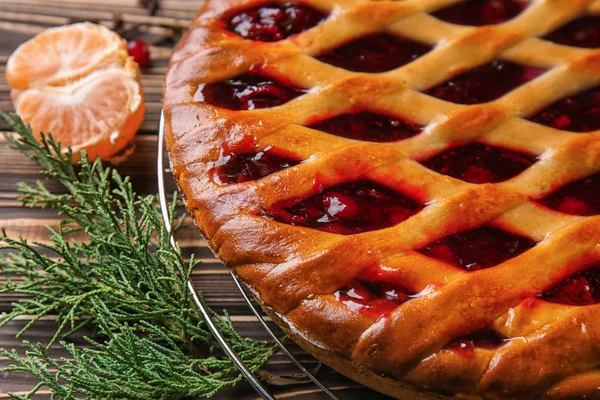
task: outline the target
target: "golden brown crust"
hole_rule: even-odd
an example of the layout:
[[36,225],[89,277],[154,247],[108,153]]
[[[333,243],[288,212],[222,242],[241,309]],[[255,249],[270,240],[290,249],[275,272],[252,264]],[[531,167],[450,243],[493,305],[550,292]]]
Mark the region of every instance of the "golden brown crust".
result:
[[[476,399],[567,399],[598,395],[600,355],[600,305],[578,307],[551,303],[535,298],[568,277],[600,261],[600,216],[582,217],[553,212],[530,201],[561,186],[600,172],[600,131],[578,135],[535,124],[521,118],[561,98],[600,84],[600,51],[554,45],[536,38],[589,10],[600,10],[599,0],[547,0],[534,2],[522,15],[502,25],[475,28],[446,24],[426,14],[454,0],[413,0],[402,2],[343,0],[313,0],[304,2],[332,14],[324,23],[290,39],[274,43],[251,42],[225,31],[220,17],[263,2],[256,0],[208,0],[173,54],[167,77],[164,103],[167,138],[174,173],[189,210],[214,251],[249,286],[265,310],[295,340],[315,356],[351,378],[400,399],[441,399],[436,392]],[[365,178],[414,195],[426,208],[394,227],[346,236],[276,222],[261,216],[262,211],[284,199],[309,197],[318,191],[317,182],[324,187]],[[417,163],[453,145],[475,141],[521,150],[539,156],[540,160],[521,174],[503,183],[474,185],[430,171]],[[413,251],[452,233],[484,225],[499,227],[539,242],[530,250],[495,267],[469,273]],[[435,50],[407,65],[384,74],[357,74],[317,61],[312,55],[342,42],[382,29],[437,46]],[[457,71],[473,68],[498,57],[551,70],[490,103],[468,106],[445,102],[418,92],[447,79]],[[251,67],[310,91],[278,108],[248,111],[230,111],[193,100],[198,86],[245,74]],[[315,116],[334,115],[360,108],[398,113],[427,127],[424,133],[396,143],[360,142],[324,134],[305,127]],[[378,320],[351,310],[331,295],[373,264],[381,264],[412,292],[422,294]],[[258,152],[273,145],[306,161],[255,182],[219,186],[209,174],[220,155],[249,144]],[[511,341],[498,349],[475,349],[470,358],[444,348],[452,339],[489,326]],[[522,129],[527,135],[513,134]]]
[[307,338],[304,331],[297,329],[297,326],[292,326],[288,319],[284,319],[268,307],[261,303],[262,306],[266,313],[283,329],[287,336],[291,338],[303,348],[324,363],[348,377],[364,385],[375,389],[385,394],[401,400],[426,400],[447,399],[448,397],[433,392],[423,391],[416,391],[415,388],[395,380],[376,373],[357,364],[344,357],[340,356],[339,352],[323,346],[322,343],[315,342],[313,337]]

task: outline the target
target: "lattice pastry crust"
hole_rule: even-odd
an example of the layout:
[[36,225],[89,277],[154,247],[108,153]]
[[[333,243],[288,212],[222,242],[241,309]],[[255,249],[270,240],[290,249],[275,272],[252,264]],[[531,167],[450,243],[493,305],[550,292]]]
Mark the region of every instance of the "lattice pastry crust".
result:
[[[302,346],[341,372],[386,394],[405,399],[434,398],[455,394],[483,398],[600,398],[600,303],[582,306],[545,301],[538,297],[568,277],[600,262],[600,215],[572,215],[551,210],[534,201],[560,187],[600,173],[600,131],[574,133],[545,126],[523,119],[547,105],[600,84],[600,50],[563,46],[539,38],[583,14],[600,14],[600,0],[532,0],[521,14],[502,24],[478,27],[455,25],[435,18],[429,14],[461,0],[362,1],[358,0],[307,0],[302,3],[329,15],[321,24],[289,38],[273,43],[247,40],[227,30],[225,17],[266,3],[253,0],[208,0],[173,55],[167,77],[164,103],[168,141],[174,173],[189,210],[214,251],[252,289],[267,312]],[[367,180],[411,196],[424,207],[403,222],[385,228],[344,235],[275,220],[264,213],[285,201],[310,198],[326,187]],[[421,161],[446,149],[474,142],[528,152],[539,159],[516,177],[497,183],[473,184],[427,169]],[[537,243],[525,252],[498,265],[471,272],[415,251],[447,236],[487,225],[519,235]],[[463,71],[472,69],[496,59],[547,69],[545,73],[491,102],[473,105],[452,104],[421,92]],[[351,72],[320,61],[313,57],[340,44],[377,32],[386,32],[436,47],[406,65],[381,74]],[[204,85],[238,77],[252,70],[307,91],[281,106],[236,112],[203,102],[198,90]],[[396,142],[359,141],[332,135],[307,127],[319,116],[337,116],[355,108],[402,116],[426,128],[419,134]],[[339,300],[338,291],[373,265],[384,266],[386,273],[416,295],[379,319],[358,311]],[[274,147],[303,161],[259,179],[230,185],[215,181],[213,171],[228,153],[247,147],[258,153]],[[507,339],[499,347],[474,347],[469,355],[447,346],[454,339],[483,329],[492,329]]]

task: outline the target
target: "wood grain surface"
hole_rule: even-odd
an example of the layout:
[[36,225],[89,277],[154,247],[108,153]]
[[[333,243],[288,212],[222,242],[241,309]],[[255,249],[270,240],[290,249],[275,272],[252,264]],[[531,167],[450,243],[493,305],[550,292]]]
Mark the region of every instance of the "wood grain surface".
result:
[[[140,193],[157,193],[155,172],[158,122],[160,114],[163,78],[172,48],[200,5],[202,0],[0,0],[0,111],[12,111],[8,85],[4,77],[5,66],[9,56],[17,46],[47,27],[87,20],[102,24],[121,33],[126,39],[141,38],[151,44],[152,64],[143,70],[142,79],[147,106],[145,120],[136,139],[137,151],[117,169],[123,174],[131,176],[135,189]],[[46,226],[57,225],[58,216],[51,210],[21,208],[15,186],[19,181],[32,182],[41,178],[37,167],[19,154],[8,148],[6,139],[0,138],[0,224],[12,237],[20,235],[31,240],[48,241]],[[190,227],[179,234],[178,238],[187,257],[193,253],[203,261],[203,266],[194,274],[193,281],[197,288],[203,292],[208,303],[217,310],[227,309],[240,333],[252,337],[266,339],[267,335],[252,316],[225,268],[213,256],[194,228]],[[321,367],[317,375],[342,399],[373,399],[382,400],[388,398],[358,385],[326,367]],[[291,385],[271,387],[280,399],[327,399],[313,384],[299,383]],[[26,374],[0,372],[0,398],[8,398],[8,391],[23,393],[35,385],[35,381]],[[23,351],[23,345],[14,336],[29,320],[24,318],[0,329],[0,347]],[[54,318],[49,316],[38,323],[35,329],[31,330],[22,338],[34,342],[47,342],[53,332]],[[284,355],[276,354],[267,366],[272,373],[295,376],[300,372]],[[218,395],[216,399],[257,399],[258,397],[248,385],[241,386]],[[319,367],[316,360],[291,343],[291,348],[308,369]],[[11,303],[19,299],[14,295],[0,295],[0,312],[8,310]],[[64,351],[57,347],[53,351],[56,357],[66,356]],[[7,132],[9,128],[4,121],[0,121],[0,132]],[[83,344],[82,333],[69,340]],[[8,360],[0,358],[0,369],[9,366]],[[56,192],[61,188],[50,181],[47,186]],[[35,398],[49,399],[49,393],[45,392]],[[170,191],[175,186],[170,182]]]

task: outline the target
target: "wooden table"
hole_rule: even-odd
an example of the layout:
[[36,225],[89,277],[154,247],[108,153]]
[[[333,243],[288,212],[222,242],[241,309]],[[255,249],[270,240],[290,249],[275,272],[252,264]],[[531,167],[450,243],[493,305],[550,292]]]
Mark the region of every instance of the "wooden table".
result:
[[[157,193],[155,171],[158,121],[160,113],[163,78],[171,50],[182,31],[193,17],[202,0],[4,0],[0,0],[0,111],[13,111],[4,71],[8,57],[17,46],[45,28],[85,20],[97,22],[119,31],[128,39],[141,38],[151,44],[153,64],[144,70],[142,79],[147,106],[145,120],[136,139],[137,149],[134,155],[118,167],[122,175],[130,175],[138,193]],[[13,237],[20,235],[30,240],[49,241],[45,225],[55,226],[59,220],[53,210],[27,209],[20,207],[16,185],[18,181],[32,182],[41,178],[37,167],[14,150],[9,149],[5,139],[0,138],[0,225]],[[203,292],[208,303],[217,310],[227,309],[240,333],[252,337],[266,339],[266,334],[252,316],[224,267],[214,258],[194,228],[183,231],[179,239],[186,253],[194,253],[203,260],[203,265],[194,276],[194,284]],[[323,366],[317,376],[336,392],[341,399],[387,399],[347,379],[328,368]],[[0,398],[7,398],[8,391],[23,392],[36,385],[29,375],[16,373],[0,373]],[[326,399],[313,384],[294,384],[289,386],[273,387],[274,392],[292,399]],[[29,320],[22,319],[0,329],[0,347],[23,351],[23,345],[13,337]],[[22,338],[33,342],[47,342],[54,331],[54,320],[51,316],[41,321]],[[276,354],[268,366],[268,370],[280,374],[299,374],[298,370],[282,354]],[[217,399],[254,399],[259,398],[248,385],[241,385],[236,389],[217,395]],[[319,363],[296,346],[290,346],[307,368],[315,368]],[[0,312],[8,310],[10,303],[19,299],[13,295],[1,295],[0,300]],[[56,357],[65,356],[64,350],[57,348],[53,350]],[[0,132],[9,130],[5,121],[0,121]],[[0,359],[0,369],[10,363],[5,359]],[[83,343],[80,335],[70,339],[78,343]],[[58,185],[50,183],[49,187],[56,191],[60,189]],[[38,398],[48,398],[47,392]]]

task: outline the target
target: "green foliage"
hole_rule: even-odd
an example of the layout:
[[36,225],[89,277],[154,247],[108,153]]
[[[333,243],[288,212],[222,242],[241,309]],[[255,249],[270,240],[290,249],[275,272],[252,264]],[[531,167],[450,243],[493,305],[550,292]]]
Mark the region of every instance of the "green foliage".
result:
[[[15,351],[1,350],[14,363],[7,371],[24,371],[36,377],[40,384],[24,397],[12,394],[14,398],[27,399],[43,386],[50,387],[54,399],[177,399],[191,397],[210,397],[222,388],[232,386],[242,380],[241,375],[223,354],[192,301],[186,284],[197,263],[192,259],[187,267],[178,248],[172,247],[154,196],[136,196],[128,178],[123,179],[116,171],[106,167],[98,159],[91,164],[83,153],[79,170],[73,167],[70,149],[65,155],[50,134],[37,142],[29,128],[16,115],[4,116],[19,137],[7,136],[11,146],[39,164],[45,177],[60,181],[68,193],[59,195],[49,192],[41,181],[32,187],[23,183],[18,186],[24,206],[55,207],[63,218],[57,230],[50,230],[51,244],[38,243],[1,236],[0,274],[7,279],[0,293],[16,293],[28,297],[12,304],[11,312],[0,314],[0,327],[22,316],[34,316],[17,336],[31,328],[43,315],[58,315],[58,328],[50,343],[34,345],[24,341],[28,351],[23,359]],[[258,371],[273,353],[273,344],[240,337],[229,320],[216,317],[215,321],[228,340],[252,371]],[[61,342],[72,358],[56,362],[47,353],[51,345],[84,326],[92,326],[95,332],[92,338],[86,338],[90,346],[83,347]],[[170,224],[176,230],[183,219],[172,217]],[[86,240],[76,241],[68,237],[76,231]],[[176,198],[171,205],[170,215],[175,216]]]

